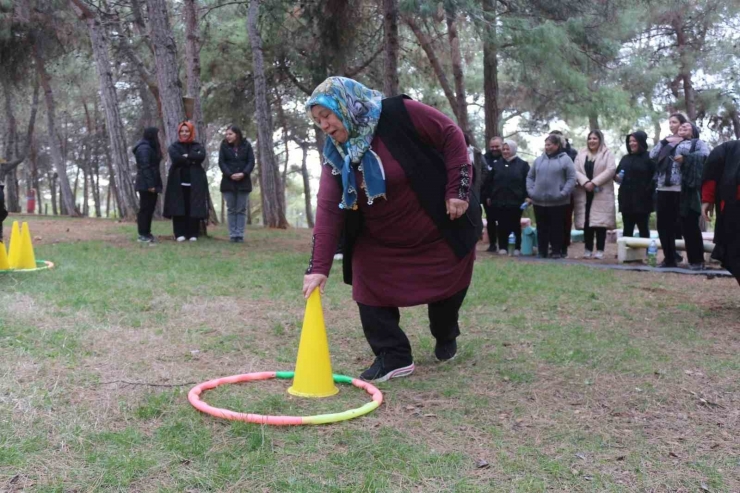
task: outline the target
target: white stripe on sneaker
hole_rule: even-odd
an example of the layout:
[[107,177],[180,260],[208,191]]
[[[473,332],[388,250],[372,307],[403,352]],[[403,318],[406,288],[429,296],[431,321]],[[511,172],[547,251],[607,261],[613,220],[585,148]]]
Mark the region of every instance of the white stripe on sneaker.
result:
[[389,380],[393,378],[398,378],[407,376],[412,374],[415,369],[415,365],[412,363],[411,365],[394,370],[379,378],[373,380],[373,382],[381,383]]

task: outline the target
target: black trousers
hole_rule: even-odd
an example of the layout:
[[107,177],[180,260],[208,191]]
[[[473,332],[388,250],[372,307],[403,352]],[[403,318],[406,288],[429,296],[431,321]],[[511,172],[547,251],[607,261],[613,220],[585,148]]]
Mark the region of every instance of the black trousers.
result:
[[537,229],[538,251],[538,256],[545,258],[549,255],[549,247],[556,254],[563,251],[564,245],[564,228],[563,226],[569,205],[555,206],[541,206],[535,205],[534,208]]
[[182,236],[187,239],[192,238],[197,238],[199,235],[200,219],[190,217],[190,196],[191,192],[190,187],[184,186],[182,188],[185,212],[185,216],[176,216],[172,217],[174,236],[177,238]]
[[0,186],[0,240],[4,239],[3,238],[3,229],[2,231],[3,221],[8,217],[8,212],[5,206],[4,193],[4,187]]
[[607,229],[600,227],[585,227],[584,231],[585,249],[588,251],[593,251],[594,245],[594,238],[596,238],[596,247],[598,251],[604,251],[606,241]]
[[562,247],[561,251],[562,251],[563,256],[567,255],[567,250],[571,243],[571,233],[573,225],[574,207],[574,198],[571,194],[570,202],[565,211],[563,224],[564,226],[564,233]]
[[624,223],[623,234],[624,237],[633,237],[635,225],[638,228],[640,237],[645,238],[650,238],[649,220],[650,218],[650,213],[622,213],[623,223]]
[[[489,239],[490,249],[495,250],[496,249],[497,235],[497,229],[496,218],[494,208],[484,204],[483,206],[486,216],[487,224],[486,226]],[[506,248],[505,244],[503,248]]]
[[[398,307],[380,307],[364,305],[358,302],[361,322],[365,336],[375,356],[384,356],[386,366],[407,366],[413,362],[411,347],[410,343],[406,335],[400,327],[400,312]],[[465,298],[468,287],[448,298],[428,305],[428,313],[431,333],[439,343],[449,342],[457,338],[460,334],[458,319],[460,308]]]
[[676,252],[675,242],[679,227],[685,241],[689,264],[698,264],[704,262],[703,249],[703,239],[699,225],[699,213],[691,212],[684,217],[680,215],[680,192],[669,192],[657,191],[657,226],[662,248],[667,265],[675,264]]
[[137,215],[137,220],[138,234],[141,236],[147,236],[151,235],[151,230],[152,218],[155,211],[158,196],[157,192],[139,191],[140,204],[139,211]]
[[522,211],[519,207],[509,208],[500,208],[494,207],[494,214],[498,219],[497,231],[498,235],[498,245],[499,249],[506,249],[508,245],[508,238],[511,233],[515,233],[516,242],[515,249],[521,250],[521,223]]

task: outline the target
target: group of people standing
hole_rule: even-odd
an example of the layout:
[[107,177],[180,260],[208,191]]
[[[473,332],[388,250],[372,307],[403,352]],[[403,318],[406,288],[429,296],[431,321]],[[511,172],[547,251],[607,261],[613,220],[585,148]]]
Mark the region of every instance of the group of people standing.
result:
[[[200,222],[208,218],[208,181],[203,165],[206,155],[206,148],[197,141],[194,125],[187,120],[177,125],[178,140],[167,147],[171,164],[168,174],[165,194],[163,216],[172,220],[174,237],[179,242],[195,242],[200,234]],[[219,152],[219,166],[222,172],[220,189],[227,207],[230,242],[243,243],[248,195],[252,190],[251,174],[255,164],[254,155],[251,145],[243,136],[239,127],[232,125],[227,128]],[[143,138],[132,148],[137,164],[135,188],[140,198],[140,206],[137,218],[139,242],[151,243],[156,241],[150,230],[158,196],[164,189],[159,167],[163,157],[160,147],[158,130],[155,126],[144,129]]]
[[666,268],[674,267],[683,260],[676,250],[676,238],[685,239],[689,268],[693,270],[704,269],[703,239],[700,227],[702,176],[710,149],[700,137],[699,129],[681,114],[673,114],[669,119],[670,135],[649,150],[645,131],[635,131],[626,137],[626,153],[617,166],[613,155],[606,145],[602,131],[590,130],[586,147],[577,153],[559,131],[553,131],[545,139],[545,152],[531,165],[516,157],[516,143],[494,136],[483,159],[481,197],[488,221],[489,251],[507,255],[506,244],[511,233],[516,235],[515,255],[519,255],[521,211],[532,203],[537,227],[539,257],[557,259],[567,256],[571,227],[584,231],[585,249],[583,258],[603,259],[607,232],[616,227],[615,183],[619,184],[618,202],[624,225],[623,236],[632,237],[636,226],[641,237],[650,238],[649,219],[652,212],[657,211],[658,232],[665,257],[660,266]]

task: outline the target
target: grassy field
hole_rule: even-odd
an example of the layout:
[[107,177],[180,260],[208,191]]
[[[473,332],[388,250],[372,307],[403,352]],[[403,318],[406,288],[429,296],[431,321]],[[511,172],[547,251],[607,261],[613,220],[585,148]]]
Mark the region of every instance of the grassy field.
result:
[[[733,280],[598,270],[512,261],[480,254],[461,322],[460,354],[452,364],[435,364],[424,308],[402,310],[402,324],[414,346],[417,371],[412,377],[381,384],[386,403],[368,416],[345,423],[318,427],[274,428],[218,420],[196,412],[185,399],[193,383],[225,375],[262,370],[293,370],[304,306],[300,290],[311,232],[249,230],[245,244],[229,244],[218,228],[214,238],[187,245],[165,240],[153,248],[135,243],[135,226],[100,220],[33,220],[29,222],[37,244],[37,257],[57,263],[55,271],[0,276],[0,491],[78,492],[89,491],[197,492],[204,491],[277,492],[740,491],[740,290]],[[361,406],[368,395],[345,386],[337,397],[316,401],[287,395],[288,381],[226,386],[205,394],[207,402],[246,412],[312,414]],[[335,372],[355,376],[372,361],[348,287],[332,277],[323,303]],[[168,234],[170,224],[158,222],[155,233]]]

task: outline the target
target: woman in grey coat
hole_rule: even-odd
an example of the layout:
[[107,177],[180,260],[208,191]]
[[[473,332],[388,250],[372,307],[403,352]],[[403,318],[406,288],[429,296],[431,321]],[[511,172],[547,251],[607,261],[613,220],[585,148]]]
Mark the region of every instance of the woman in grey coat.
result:
[[562,227],[576,181],[576,176],[574,163],[563,148],[562,137],[551,133],[545,140],[545,153],[536,159],[527,176],[527,184],[528,202],[534,205],[538,242],[538,257],[547,259],[550,247],[552,252],[550,257],[554,259],[560,259],[564,241],[564,232]]

